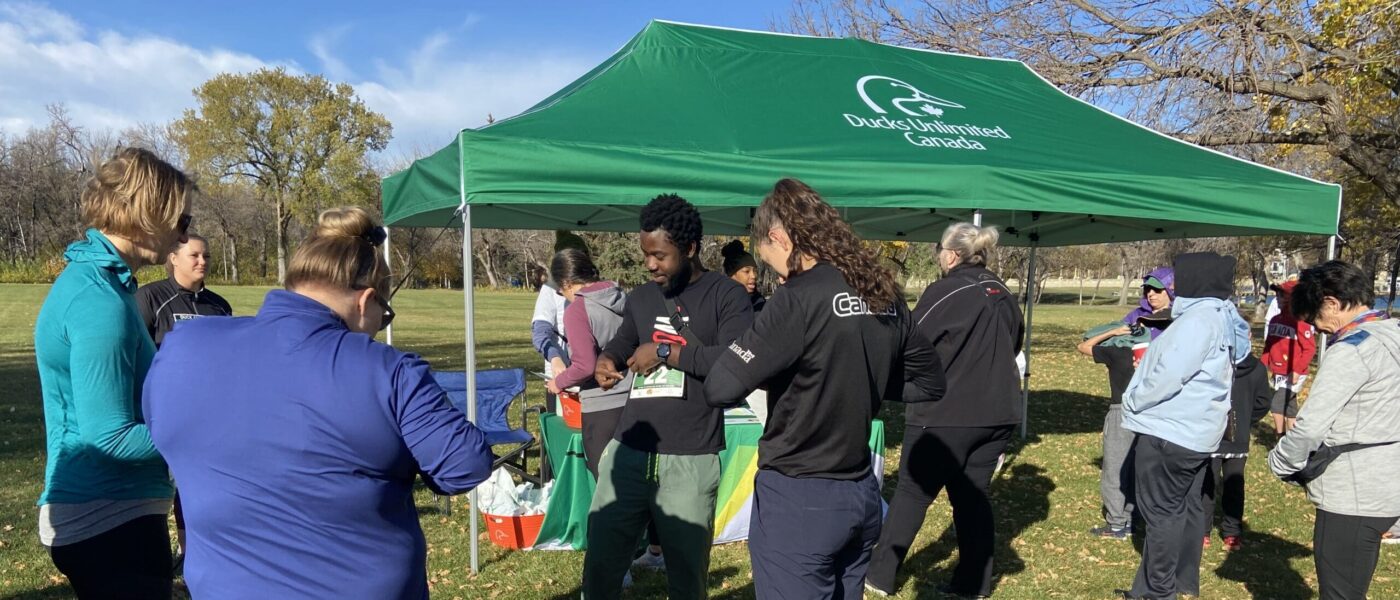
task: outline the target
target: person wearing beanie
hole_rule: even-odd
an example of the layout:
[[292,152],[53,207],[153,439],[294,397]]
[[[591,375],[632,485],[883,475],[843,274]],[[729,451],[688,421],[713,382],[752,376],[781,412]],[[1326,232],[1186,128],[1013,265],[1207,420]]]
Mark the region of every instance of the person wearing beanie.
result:
[[753,255],[746,251],[742,241],[736,239],[726,244],[721,251],[723,258],[723,269],[726,275],[743,286],[753,305],[754,312],[759,312],[767,301],[757,290],[757,264]]
[[1207,252],[1179,255],[1173,263],[1177,296],[1172,308],[1173,323],[1148,348],[1123,395],[1123,428],[1138,434],[1133,446],[1136,507],[1147,525],[1140,564],[1132,588],[1122,593],[1127,598],[1176,598],[1178,593],[1198,595],[1202,533],[1207,529],[1201,495],[1210,455],[1217,450],[1227,429],[1233,367],[1250,353],[1249,328],[1229,299],[1234,290],[1236,258]]
[[[532,345],[544,360],[544,374],[547,379],[552,379],[567,368],[569,355],[565,338],[564,313],[567,301],[559,290],[557,282],[550,280],[541,285],[532,317],[531,331]],[[587,256],[591,256],[586,242],[579,236],[566,230],[556,230],[555,235],[554,253],[569,248],[579,249]],[[550,412],[556,412],[557,396],[546,389],[546,409]]]

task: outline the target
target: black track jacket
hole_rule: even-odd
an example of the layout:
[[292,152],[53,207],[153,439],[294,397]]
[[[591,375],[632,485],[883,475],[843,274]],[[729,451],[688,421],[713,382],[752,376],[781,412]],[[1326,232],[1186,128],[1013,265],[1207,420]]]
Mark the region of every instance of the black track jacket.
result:
[[997,276],[982,266],[963,264],[953,268],[942,278],[927,287],[913,311],[917,330],[934,344],[947,377],[947,391],[941,402],[916,404],[906,407],[906,424],[929,427],[989,427],[1021,423],[1019,373],[1015,360],[1022,347],[1024,326],[1017,299]]

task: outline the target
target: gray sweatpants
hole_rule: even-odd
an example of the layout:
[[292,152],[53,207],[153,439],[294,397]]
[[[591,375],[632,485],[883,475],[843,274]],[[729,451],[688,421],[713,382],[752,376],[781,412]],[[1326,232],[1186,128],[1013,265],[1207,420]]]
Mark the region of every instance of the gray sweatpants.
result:
[[1131,526],[1134,507],[1130,495],[1133,485],[1133,463],[1131,456],[1135,433],[1122,427],[1122,417],[1121,404],[1111,404],[1104,420],[1102,443],[1102,466],[1100,487],[1105,521],[1111,527],[1119,529]]

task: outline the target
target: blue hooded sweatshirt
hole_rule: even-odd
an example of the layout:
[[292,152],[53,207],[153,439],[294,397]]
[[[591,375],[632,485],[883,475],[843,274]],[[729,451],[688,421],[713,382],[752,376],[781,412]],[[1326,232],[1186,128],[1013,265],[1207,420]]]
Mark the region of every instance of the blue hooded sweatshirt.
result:
[[195,598],[427,598],[426,547],[412,493],[418,477],[432,490],[453,495],[473,488],[490,474],[493,459],[483,433],[450,404],[425,361],[349,329],[339,316],[325,305],[294,292],[271,290],[255,317],[199,319],[182,324],[165,338],[145,385],[144,405],[155,444],[166,457],[179,484],[189,539],[185,576]]
[[[1176,270],[1179,295],[1172,306],[1173,323],[1149,347],[1123,394],[1123,427],[1134,432],[1154,436],[1196,452],[1209,453],[1218,448],[1226,426],[1234,364],[1250,353],[1249,328],[1232,303],[1226,299],[1233,290],[1234,258],[1205,253],[1214,258],[1205,264],[1192,264],[1192,271],[1210,269],[1213,273],[1193,273],[1189,281],[1179,259]],[[1199,284],[1195,277],[1211,278],[1212,282]],[[1187,292],[1207,297],[1187,297]]]
[[96,229],[87,229],[86,239],[72,243],[63,254],[68,264],[55,281],[40,310],[35,327],[35,355],[40,378],[45,416],[47,458],[44,489],[36,504],[76,504],[99,500],[167,499],[174,495],[166,465],[154,447],[140,408],[142,384],[156,350],[133,300],[138,282],[111,242]]

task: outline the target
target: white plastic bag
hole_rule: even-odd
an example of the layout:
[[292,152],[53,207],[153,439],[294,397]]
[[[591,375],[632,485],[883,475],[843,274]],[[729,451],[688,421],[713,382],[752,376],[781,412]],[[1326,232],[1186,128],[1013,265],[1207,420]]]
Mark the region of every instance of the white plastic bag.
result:
[[552,482],[545,485],[543,489],[535,489],[534,484],[528,482],[517,485],[508,471],[504,468],[498,468],[491,476],[476,489],[478,501],[483,513],[498,516],[521,516],[543,514],[548,503],[549,494],[552,488]]

